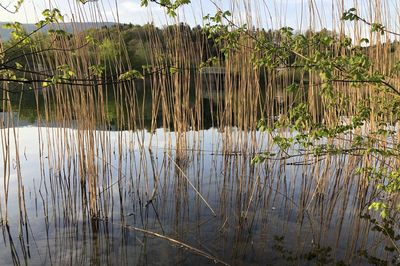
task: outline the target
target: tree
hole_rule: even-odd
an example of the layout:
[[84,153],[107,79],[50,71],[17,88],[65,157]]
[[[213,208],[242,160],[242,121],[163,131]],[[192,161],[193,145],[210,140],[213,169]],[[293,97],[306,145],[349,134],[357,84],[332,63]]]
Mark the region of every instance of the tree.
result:
[[[319,159],[324,156],[341,154],[372,157],[381,162],[397,161],[400,156],[400,145],[396,142],[387,141],[396,139],[397,131],[390,128],[390,120],[399,121],[400,89],[395,85],[399,79],[400,62],[392,62],[393,67],[382,66],[380,62],[370,57],[378,52],[379,47],[369,46],[370,40],[362,37],[357,44],[350,38],[341,34],[336,34],[325,29],[319,32],[308,31],[304,33],[295,33],[291,27],[282,27],[277,34],[267,34],[263,31],[259,31],[235,24],[230,12],[219,9],[215,14],[206,16],[207,25],[206,30],[209,38],[218,44],[225,57],[231,56],[245,45],[251,50],[254,68],[258,70],[265,69],[273,70],[278,68],[295,69],[301,68],[317,81],[319,92],[327,107],[332,108],[337,117],[330,123],[319,123],[313,120],[306,101],[299,103],[291,109],[288,117],[283,117],[271,124],[266,120],[259,121],[259,129],[270,133],[275,144],[282,151],[276,154],[267,151],[258,155],[253,159],[253,163],[261,163],[267,160],[286,159],[298,156],[312,155]],[[364,216],[374,224],[374,229],[385,235],[391,241],[386,249],[394,252],[392,263],[396,263],[396,258],[400,253],[400,239],[398,218],[400,214],[400,206],[397,201],[400,190],[400,169],[394,164],[378,167],[363,167],[356,170],[356,174],[364,175],[377,184],[378,194],[385,195],[368,205]],[[346,102],[346,95],[335,88],[345,86],[355,90],[362,90],[367,87],[378,92],[382,97],[372,99],[365,95],[365,100],[359,103],[358,109],[348,123],[342,123],[339,118],[340,112]],[[389,30],[382,23],[368,21],[359,16],[355,7],[343,12],[342,21],[362,23],[370,29],[371,35],[377,38],[384,34],[400,36],[400,34]],[[191,1],[151,1],[167,8],[169,15],[176,16],[176,9]],[[294,83],[286,89],[292,93],[296,94],[302,85]],[[367,121],[374,121],[377,125],[375,129],[365,132]],[[338,144],[335,140],[347,137],[351,140],[346,144]],[[290,138],[279,132],[291,131]],[[373,215],[377,210],[380,215],[379,219]],[[294,153],[293,147],[299,147],[298,152]],[[149,1],[142,1],[142,5],[147,5]],[[254,46],[248,45],[251,40]]]

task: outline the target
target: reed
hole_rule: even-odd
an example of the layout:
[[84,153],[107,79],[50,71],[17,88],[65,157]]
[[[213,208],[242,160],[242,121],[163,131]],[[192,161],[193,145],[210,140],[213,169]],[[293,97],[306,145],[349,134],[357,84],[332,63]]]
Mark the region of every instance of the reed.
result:
[[[148,236],[156,237],[219,263],[243,263],[243,258],[252,248],[259,258],[267,258],[253,243],[263,243],[261,248],[272,249],[270,232],[275,228],[285,233],[288,242],[295,241],[297,247],[293,254],[299,257],[312,246],[333,242],[335,256],[348,262],[358,262],[354,255],[361,249],[368,249],[378,256],[387,255],[380,244],[383,236],[371,231],[372,224],[358,217],[377,196],[375,182],[366,173],[356,174],[356,168],[398,168],[399,158],[373,155],[366,153],[314,155],[311,150],[300,150],[295,147],[283,152],[273,143],[272,135],[257,131],[257,122],[263,117],[271,125],[277,121],[288,119],[297,104],[305,103],[312,123],[334,126],[355,115],[357,103],[364,102],[372,111],[363,128],[335,139],[320,140],[349,150],[356,135],[365,136],[379,129],[382,121],[390,125],[397,124],[397,115],[383,105],[384,100],[393,97],[391,93],[367,83],[356,89],[345,82],[334,82],[333,92],[337,96],[334,101],[321,94],[321,79],[318,73],[301,68],[286,68],[283,64],[272,68],[255,67],[254,62],[262,58],[262,52],[254,54],[257,44],[255,36],[264,34],[278,45],[285,40],[278,32],[262,32],[262,26],[285,26],[282,20],[266,22],[265,14],[272,10],[277,14],[284,4],[261,1],[230,1],[233,12],[232,21],[226,21],[232,29],[247,24],[248,28],[238,36],[238,46],[223,54],[224,43],[211,42],[203,31],[195,31],[179,20],[161,30],[149,25],[141,43],[146,47],[146,60],[150,66],[142,71],[143,79],[121,80],[120,75],[133,68],[128,53],[129,44],[123,43],[123,28],[96,31],[94,37],[99,43],[90,43],[75,21],[73,36],[55,36],[51,41],[52,50],[45,52],[47,45],[43,43],[30,47],[33,58],[25,77],[35,80],[73,73],[65,82],[58,82],[43,89],[43,83],[32,83],[36,103],[38,148],[38,161],[41,176],[37,189],[42,200],[40,205],[49,227],[54,227],[58,241],[70,249],[70,254],[60,247],[55,263],[62,263],[69,258],[76,262],[87,262],[87,253],[92,254],[92,263],[107,262],[130,262],[124,238],[129,230],[145,234],[140,238],[135,236],[135,251],[139,250],[142,264],[145,259]],[[399,58],[398,43],[390,44],[398,38],[389,32],[398,30],[391,9],[392,1],[386,0],[364,2],[355,0],[354,4],[367,20],[385,24],[387,31],[381,35],[367,31],[368,26],[359,21],[350,29],[339,19],[345,8],[340,1],[331,1],[332,15],[322,15],[327,9],[313,2],[298,4],[304,9],[298,31],[311,33],[328,27],[339,40],[351,35],[356,46],[367,34],[370,40],[366,54],[371,61],[370,73],[377,71],[388,74]],[[0,196],[0,212],[3,223],[8,227],[9,207],[12,194],[18,204],[19,230],[27,242],[30,211],[27,207],[26,179],[21,168],[20,128],[14,118],[15,106],[11,104],[10,83],[3,82],[0,134],[2,151],[3,190]],[[87,3],[94,9],[88,15],[76,4],[71,5],[80,22],[95,21],[102,22],[101,3]],[[60,223],[68,230],[79,224],[82,241],[92,236],[89,249],[79,253],[80,240],[73,240],[74,232],[62,231]],[[251,158],[264,151],[278,154],[261,165],[252,165]],[[397,140],[377,136],[376,147],[395,147]],[[334,44],[328,50],[335,56],[355,53]],[[111,243],[109,239],[116,229],[121,230],[120,243]],[[116,246],[121,247],[124,256],[114,259],[110,252]],[[208,230],[207,235],[222,236],[223,240],[204,239],[201,230]],[[322,45],[305,51],[309,57],[320,52]],[[298,90],[294,93],[285,89],[293,83],[299,83]],[[95,73],[92,66],[105,65],[102,73]],[[281,128],[279,133],[288,137],[294,133]],[[389,81],[397,87],[399,80],[394,74]],[[17,182],[15,194],[9,192],[15,178]],[[202,67],[214,56],[212,67]],[[47,250],[54,250],[47,239]],[[196,232],[195,236],[187,234],[192,230]],[[376,243],[377,249],[369,248]]]

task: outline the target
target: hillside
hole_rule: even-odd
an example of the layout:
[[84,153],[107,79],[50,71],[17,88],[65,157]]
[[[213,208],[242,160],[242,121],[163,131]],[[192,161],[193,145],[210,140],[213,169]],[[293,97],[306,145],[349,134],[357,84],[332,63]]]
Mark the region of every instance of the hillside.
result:
[[[62,29],[70,33],[74,32],[75,31],[81,31],[86,30],[92,28],[100,28],[104,26],[111,26],[116,24],[111,22],[97,23],[91,22],[87,22],[85,23],[70,23],[52,24],[54,25],[44,27],[41,31],[42,32],[46,32],[50,29],[54,28],[58,29]],[[9,29],[5,29],[3,26],[9,22],[0,22],[0,36],[1,40],[5,41],[9,40],[11,32],[11,30]],[[36,28],[35,24],[22,24],[24,28],[27,32],[30,32],[36,29]]]

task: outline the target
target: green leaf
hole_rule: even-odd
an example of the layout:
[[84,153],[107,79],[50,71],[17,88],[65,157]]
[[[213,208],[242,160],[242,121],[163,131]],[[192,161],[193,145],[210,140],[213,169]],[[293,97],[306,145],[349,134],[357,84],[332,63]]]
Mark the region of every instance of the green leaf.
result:
[[136,79],[144,79],[144,77],[139,71],[135,70],[130,70],[124,73],[119,76],[119,80],[124,81]]
[[15,63],[17,69],[19,70],[23,69],[23,65],[18,62]]
[[170,69],[169,69],[171,74],[175,74],[180,72],[180,69],[175,67],[170,67]]
[[299,85],[295,83],[294,83],[290,85],[285,89],[289,92],[293,92],[291,93],[296,92],[299,90]]

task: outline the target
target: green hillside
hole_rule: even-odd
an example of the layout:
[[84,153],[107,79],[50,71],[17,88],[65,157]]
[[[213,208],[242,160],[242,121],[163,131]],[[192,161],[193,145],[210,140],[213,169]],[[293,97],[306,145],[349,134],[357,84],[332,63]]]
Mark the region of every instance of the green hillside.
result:
[[[98,23],[90,22],[84,23],[67,23],[53,24],[49,26],[45,26],[42,30],[39,31],[44,32],[46,32],[51,29],[62,29],[70,33],[77,32],[93,28],[100,28],[104,26],[111,26],[116,24],[111,22]],[[6,29],[5,30],[4,25],[10,22],[0,22],[0,38],[4,41],[5,41],[9,40],[11,32],[11,29]],[[23,28],[28,32],[30,32],[36,29],[36,28],[35,24],[22,24]]]

